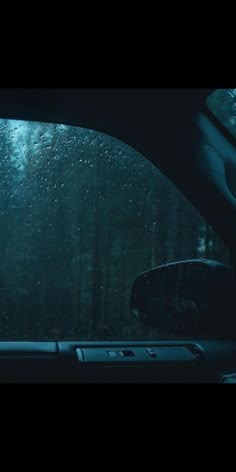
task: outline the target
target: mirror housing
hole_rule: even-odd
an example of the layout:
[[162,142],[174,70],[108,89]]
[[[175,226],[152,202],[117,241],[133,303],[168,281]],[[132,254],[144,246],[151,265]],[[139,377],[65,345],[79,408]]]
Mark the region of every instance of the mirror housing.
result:
[[236,337],[236,288],[235,281],[232,271],[223,264],[216,261],[204,259],[194,259],[166,264],[140,274],[134,282],[130,303],[130,311],[138,320],[155,329],[164,337],[172,335],[176,337],[184,336],[199,337]]

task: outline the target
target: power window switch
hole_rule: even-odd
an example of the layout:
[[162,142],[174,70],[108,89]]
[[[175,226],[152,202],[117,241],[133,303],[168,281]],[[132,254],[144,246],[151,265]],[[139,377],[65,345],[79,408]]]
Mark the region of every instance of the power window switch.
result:
[[114,358],[118,356],[118,353],[115,351],[107,351],[108,356],[112,358]]
[[146,351],[147,352],[149,356],[154,358],[158,356],[157,355],[156,352],[152,349],[151,348],[147,348]]

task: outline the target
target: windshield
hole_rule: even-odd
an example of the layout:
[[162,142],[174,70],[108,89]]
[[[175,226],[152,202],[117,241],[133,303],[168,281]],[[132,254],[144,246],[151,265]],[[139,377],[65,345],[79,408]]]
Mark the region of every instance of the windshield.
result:
[[228,263],[229,253],[212,229],[175,186],[148,160],[132,148],[112,137],[90,130],[70,126],[0,119],[0,340],[81,340],[158,339],[155,331],[141,325],[130,313],[129,302],[133,283],[138,274],[155,266],[173,261],[199,257],[206,257]]
[[206,102],[209,109],[227,130],[232,134],[235,139],[236,137],[236,89],[218,89],[208,97]]

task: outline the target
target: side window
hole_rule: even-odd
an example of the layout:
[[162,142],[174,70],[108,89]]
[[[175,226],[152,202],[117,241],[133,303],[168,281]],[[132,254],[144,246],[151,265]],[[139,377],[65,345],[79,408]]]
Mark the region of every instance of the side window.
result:
[[129,313],[129,300],[133,281],[139,273],[164,263],[183,259],[205,257],[228,263],[229,259],[228,251],[212,229],[175,186],[149,161],[132,148],[112,137],[90,130],[68,126],[0,119],[0,340],[29,340],[146,339],[155,338],[156,334],[140,325]]

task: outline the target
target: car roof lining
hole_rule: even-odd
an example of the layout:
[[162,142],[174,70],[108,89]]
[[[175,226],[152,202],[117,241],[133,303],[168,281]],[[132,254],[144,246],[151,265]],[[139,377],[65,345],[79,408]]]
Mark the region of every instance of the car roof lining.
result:
[[137,143],[141,137],[139,133],[140,129],[152,129],[154,124],[161,124],[162,120],[167,121],[172,113],[174,125],[175,117],[181,105],[181,115],[178,120],[184,119],[188,115],[195,112],[211,91],[211,89],[0,89],[0,118],[60,123],[88,128],[109,134],[130,144]]

